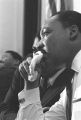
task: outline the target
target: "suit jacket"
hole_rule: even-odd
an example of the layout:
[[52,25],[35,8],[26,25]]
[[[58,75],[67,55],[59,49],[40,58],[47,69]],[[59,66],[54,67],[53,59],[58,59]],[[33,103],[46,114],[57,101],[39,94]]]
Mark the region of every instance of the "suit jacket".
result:
[[43,87],[40,91],[41,99],[42,106],[45,107],[47,106],[50,107],[56,102],[58,101],[60,97],[60,93],[64,90],[67,85],[69,81],[70,80],[71,80],[74,74],[74,71],[72,74],[72,71],[68,69],[65,69],[56,79],[53,85],[47,88],[46,91],[44,91],[43,95],[41,95],[42,93],[41,92],[43,91]]
[[4,99],[4,98],[9,88],[12,81],[13,76],[16,69],[16,67],[7,67],[9,66],[5,67],[7,66],[0,68],[0,104]]
[[2,108],[4,110],[5,109],[9,109],[11,111],[17,112],[19,108],[18,94],[24,87],[24,81],[20,74],[18,69],[16,69],[15,74],[14,74],[12,82],[8,91],[5,97],[4,101],[0,107],[2,112]]

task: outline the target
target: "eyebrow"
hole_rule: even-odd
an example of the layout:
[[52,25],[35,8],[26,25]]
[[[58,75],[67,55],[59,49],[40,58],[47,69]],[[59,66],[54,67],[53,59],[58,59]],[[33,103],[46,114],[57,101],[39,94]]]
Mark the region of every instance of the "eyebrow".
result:
[[53,30],[49,27],[45,27],[41,29],[43,30],[40,31],[40,35],[44,35],[46,33],[51,33]]
[[49,27],[44,27],[43,26],[42,31],[47,30],[49,30]]

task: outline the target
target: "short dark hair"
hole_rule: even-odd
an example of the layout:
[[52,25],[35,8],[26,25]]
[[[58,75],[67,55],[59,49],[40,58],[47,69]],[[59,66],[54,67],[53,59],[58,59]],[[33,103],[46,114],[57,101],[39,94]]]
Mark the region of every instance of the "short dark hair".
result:
[[64,27],[68,27],[72,25],[77,25],[78,28],[81,33],[81,14],[75,11],[67,10],[68,11],[59,12],[57,13],[58,17],[59,21],[60,20]]
[[11,56],[16,60],[20,60],[18,61],[22,62],[22,56],[18,53],[14,51],[10,50],[4,52],[7,53],[11,54]]

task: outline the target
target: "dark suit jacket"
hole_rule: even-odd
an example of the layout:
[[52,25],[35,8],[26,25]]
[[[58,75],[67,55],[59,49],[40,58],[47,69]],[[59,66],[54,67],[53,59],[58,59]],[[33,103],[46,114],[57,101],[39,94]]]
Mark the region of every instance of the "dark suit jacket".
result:
[[7,66],[0,68],[0,103],[3,101],[6,94],[9,88],[11,83],[12,83],[12,79],[15,71],[16,69],[16,67],[7,67],[9,66],[5,67]]
[[[69,82],[70,84],[70,79],[71,81],[74,74],[74,71],[70,69],[65,69],[56,79],[55,84],[54,82],[53,86],[51,86],[47,89],[45,91],[42,96],[41,101],[43,102],[41,102],[43,107],[49,106],[47,107],[49,107],[53,105],[53,104],[59,100],[60,94],[65,88],[65,86],[67,90],[68,86],[69,84],[70,86]],[[43,89],[42,87],[42,89],[41,92]]]
[[[53,85],[47,88],[45,88],[47,89],[43,88],[41,89],[40,87],[41,91],[40,89],[41,93],[40,91],[41,95],[41,99],[42,103],[41,101],[43,107],[51,107],[54,103],[58,101],[60,97],[60,94],[64,89],[70,76],[68,69],[65,69],[56,79]],[[43,90],[44,89],[46,90],[43,92],[42,93]]]
[[[19,72],[18,69],[14,72],[16,73],[14,74],[12,82],[8,91],[5,97],[4,101],[1,106],[1,107],[4,111],[5,108],[10,110],[11,111],[17,112],[19,108],[18,95],[18,94],[24,87],[24,81]],[[4,104],[3,105],[3,103],[4,103]]]

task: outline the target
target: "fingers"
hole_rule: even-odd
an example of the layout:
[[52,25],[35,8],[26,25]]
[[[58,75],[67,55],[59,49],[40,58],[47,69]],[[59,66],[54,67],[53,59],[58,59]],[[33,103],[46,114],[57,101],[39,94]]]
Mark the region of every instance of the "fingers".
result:
[[37,64],[40,64],[40,62],[43,56],[43,55],[40,51],[36,53],[31,61],[31,64],[30,65],[33,71],[36,69]]
[[40,75],[39,69],[36,69],[35,71],[36,65],[37,64],[39,63],[40,65],[40,61],[43,55],[42,54],[42,53],[39,54],[38,52],[33,58],[30,63],[30,66],[29,64],[27,60],[27,59],[20,64],[19,66],[19,70],[22,77],[26,80],[33,81],[37,80]]
[[[27,80],[28,79],[28,75],[29,69],[28,71],[29,67],[28,69],[28,63],[27,65],[25,61],[23,61],[19,66],[19,70],[21,75],[23,78],[23,79]],[[26,65],[26,66],[25,67],[25,65]]]
[[28,74],[30,74],[29,67],[29,63],[25,60],[26,61],[22,61],[24,62],[22,63],[24,68]]
[[28,75],[28,80],[32,82],[36,80],[37,80],[38,76],[38,72],[36,71],[35,70],[32,74]]

